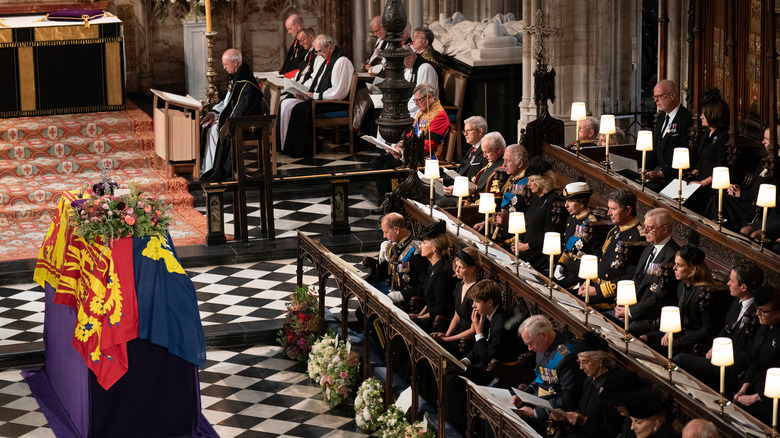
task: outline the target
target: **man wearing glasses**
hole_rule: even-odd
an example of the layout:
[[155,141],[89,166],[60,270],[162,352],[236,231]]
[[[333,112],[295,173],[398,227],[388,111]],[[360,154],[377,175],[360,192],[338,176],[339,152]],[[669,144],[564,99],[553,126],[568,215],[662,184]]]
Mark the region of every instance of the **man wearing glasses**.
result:
[[[677,304],[677,298],[676,293],[678,282],[673,276],[667,276],[662,278],[663,270],[674,264],[675,255],[680,247],[671,237],[672,226],[674,221],[669,211],[663,208],[657,208],[645,213],[643,231],[648,244],[640,256],[633,278],[636,288],[637,304],[629,306],[630,318],[630,333],[636,337],[654,330],[653,323],[658,317],[663,306],[672,306]],[[616,306],[613,311],[605,312],[609,317],[613,312],[619,323],[625,320],[625,311],[624,306]]]
[[307,81],[312,75],[313,65],[317,54],[313,48],[313,41],[315,37],[315,33],[313,29],[309,27],[300,30],[297,36],[297,40],[302,46],[305,51],[305,54],[303,58],[303,64],[300,68],[295,76],[295,81],[302,83]]
[[766,285],[755,291],[753,296],[757,314],[761,327],[754,337],[748,366],[744,376],[741,381],[742,385],[733,400],[758,419],[768,424],[772,417],[772,400],[764,395],[764,388],[767,370],[780,364],[780,292],[774,287]]
[[693,120],[691,112],[680,104],[679,88],[672,80],[662,80],[654,88],[653,99],[659,111],[654,131],[654,152],[648,155],[646,164],[648,185],[652,190],[659,191],[675,178],[676,172],[671,166],[674,148],[679,147],[688,147],[688,138],[689,130],[693,124]]
[[379,55],[386,47],[387,43],[384,39],[387,33],[383,26],[381,16],[376,16],[371,20],[370,24],[372,32],[377,39],[374,49],[369,59],[364,65],[364,70],[373,76],[379,76],[384,77],[383,71],[384,73],[385,58]]

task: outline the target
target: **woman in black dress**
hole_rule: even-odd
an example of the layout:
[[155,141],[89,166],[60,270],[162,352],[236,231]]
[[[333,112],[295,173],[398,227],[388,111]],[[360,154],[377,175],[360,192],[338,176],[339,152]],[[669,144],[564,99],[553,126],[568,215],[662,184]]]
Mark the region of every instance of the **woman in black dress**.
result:
[[448,317],[455,312],[455,304],[452,293],[455,285],[455,278],[448,260],[450,243],[446,233],[446,226],[443,220],[428,226],[420,235],[422,242],[420,246],[421,255],[429,261],[431,265],[426,277],[423,289],[423,296],[427,304],[419,314],[409,314],[410,318],[414,320],[428,333],[432,332],[435,319],[439,314]]
[[[531,200],[525,214],[526,228],[526,233],[520,237],[519,250],[519,257],[528,262],[537,270],[545,273],[549,269],[547,256],[542,253],[545,232],[552,231],[561,231],[561,226],[553,223],[552,204],[561,200],[555,189],[555,175],[549,168],[549,163],[545,162],[546,171],[529,176],[528,187],[532,193]],[[514,244],[510,250],[514,251]],[[529,171],[533,166],[529,165]],[[561,223],[565,224],[565,220]]]
[[453,294],[455,309],[452,319],[446,332],[435,332],[431,334],[434,339],[443,344],[450,352],[459,352],[458,346],[461,339],[474,335],[474,331],[471,326],[471,316],[473,304],[473,300],[467,297],[467,293],[477,280],[476,273],[481,267],[481,262],[478,250],[473,247],[466,247],[456,253],[454,257],[453,268],[456,277],[461,280],[455,286]]
[[[674,271],[675,277],[679,282],[677,293],[680,313],[682,331],[673,335],[674,349],[674,354],[690,352],[697,343],[710,344],[716,333],[714,318],[710,310],[703,311],[699,305],[702,289],[707,286],[711,286],[714,282],[711,271],[704,262],[705,256],[704,252],[696,246],[686,245],[680,249],[675,257]],[[659,331],[640,336],[642,340],[661,354],[667,354],[669,342],[668,334]]]
[[717,88],[708,91],[704,98],[700,119],[703,127],[707,128],[700,140],[697,151],[698,158],[691,172],[692,177],[703,187],[698,190],[693,204],[689,203],[689,208],[703,215],[708,203],[716,194],[715,190],[711,189],[712,182],[713,168],[720,166],[727,166],[726,145],[728,140],[729,118],[729,108],[726,102],[720,98],[720,92]]

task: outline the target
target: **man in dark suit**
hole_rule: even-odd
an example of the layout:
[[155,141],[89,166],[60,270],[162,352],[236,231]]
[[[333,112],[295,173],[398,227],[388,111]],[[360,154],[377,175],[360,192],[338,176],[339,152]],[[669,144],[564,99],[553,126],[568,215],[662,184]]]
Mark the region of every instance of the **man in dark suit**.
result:
[[[467,143],[470,147],[469,151],[465,154],[461,162],[455,170],[459,175],[473,179],[487,163],[486,159],[481,148],[481,143],[483,138],[487,132],[487,122],[482,116],[473,116],[464,121],[463,134]],[[443,179],[443,189],[444,195],[435,201],[441,207],[451,207],[457,205],[458,198],[452,196],[454,180],[446,176]]]
[[301,68],[306,51],[300,43],[297,37],[304,25],[303,19],[298,14],[292,14],[286,20],[285,25],[287,32],[293,37],[293,41],[286,55],[282,66],[279,71],[280,74],[284,74],[297,69]]
[[772,416],[772,400],[764,395],[764,388],[767,370],[772,367],[776,367],[780,360],[780,290],[771,286],[763,286],[754,292],[754,302],[761,327],[753,339],[753,344],[749,358],[749,363],[744,377],[741,381],[742,386],[733,399],[749,413],[766,424],[770,423]]
[[[654,94],[653,98],[660,112],[657,118],[654,130],[654,152],[647,155],[646,170],[646,177],[649,182],[647,186],[658,192],[676,177],[677,171],[671,167],[674,148],[679,147],[688,147],[688,139],[689,131],[693,124],[693,120],[691,112],[680,104],[679,88],[672,80],[662,80],[654,88]],[[690,162],[694,162],[693,157]]]
[[316,35],[313,29],[309,27],[300,30],[297,36],[297,40],[305,50],[302,63],[298,71],[295,76],[295,81],[302,83],[307,81],[313,75],[313,65],[317,55],[313,48],[313,42]]
[[[726,368],[726,391],[731,394],[739,390],[739,384],[748,366],[753,337],[757,331],[756,307],[753,297],[753,292],[763,284],[763,272],[757,265],[750,263],[736,264],[731,270],[728,285],[730,294],[735,298],[725,318],[725,325],[717,337],[729,337],[732,341],[734,356],[734,365]],[[719,390],[719,368],[711,365],[712,349],[704,357],[688,354],[680,354],[674,357],[674,362],[706,384],[715,390]]]
[[501,306],[501,289],[497,282],[490,280],[481,280],[475,284],[469,292],[469,296],[474,302],[471,321],[475,334],[475,343],[471,352],[460,361],[467,365],[466,376],[477,384],[486,384],[490,382],[490,377],[487,371],[487,365],[494,359],[503,362],[511,362],[516,361],[520,353],[525,350],[522,345],[514,327],[508,328],[504,326],[506,322],[512,315]]
[[[679,249],[679,245],[671,238],[671,228],[674,220],[667,209],[657,208],[646,213],[643,229],[648,244],[640,256],[633,278],[636,288],[637,304],[629,306],[629,330],[632,335],[637,336],[648,333],[653,330],[652,322],[659,318],[662,306],[676,305],[677,280],[672,277],[661,281],[660,275],[664,265],[673,265],[675,255]],[[614,310],[614,315],[620,322],[625,319],[624,306],[617,306]],[[606,312],[609,317],[611,312]]]

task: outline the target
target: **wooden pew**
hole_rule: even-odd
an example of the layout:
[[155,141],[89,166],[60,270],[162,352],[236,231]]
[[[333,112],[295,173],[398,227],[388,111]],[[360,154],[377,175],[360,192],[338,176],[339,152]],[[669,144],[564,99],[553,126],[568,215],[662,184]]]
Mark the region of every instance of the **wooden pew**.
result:
[[[683,370],[675,369],[670,383],[669,373],[663,369],[668,360],[634,338],[628,352],[621,338],[624,334],[623,329],[606,320],[600,320],[598,314],[590,314],[590,325],[584,325],[584,316],[566,304],[574,302],[584,309],[584,304],[577,298],[565,292],[554,290],[555,298],[551,300],[546,277],[527,268],[520,268],[521,276],[516,275],[516,268],[505,262],[514,256],[492,246],[489,250],[492,256],[483,259],[483,278],[490,278],[500,282],[505,293],[504,305],[510,305],[519,300],[524,302],[533,313],[540,313],[549,317],[556,328],[578,337],[595,328],[607,337],[611,352],[620,366],[633,371],[652,382],[657,389],[671,395],[679,408],[678,417],[683,422],[695,418],[703,418],[714,423],[723,437],[744,437],[747,433],[736,424],[741,422],[758,434],[768,433],[770,429],[739,408],[732,405],[726,406],[726,417],[722,418],[719,413],[719,406],[712,402],[720,396]],[[429,216],[427,207],[413,201],[404,201],[404,213],[415,231],[438,219],[445,219],[448,223],[448,236],[455,250],[471,245],[478,234],[467,226],[463,226],[458,237],[454,231],[456,219],[444,211],[435,210],[434,217]],[[690,388],[680,388],[681,382],[686,382]],[[476,245],[484,254],[484,246]],[[693,398],[692,393],[699,399]]]
[[[346,340],[348,332],[347,322],[349,297],[354,295],[359,301],[364,317],[363,333],[367,335],[369,331],[369,320],[376,316],[384,326],[389,345],[394,338],[400,337],[410,353],[411,365],[412,405],[412,422],[417,420],[419,407],[418,368],[419,361],[426,361],[430,366],[437,381],[438,397],[437,404],[439,428],[438,433],[439,438],[445,438],[445,430],[446,412],[444,382],[448,367],[463,371],[467,368],[429,336],[400,309],[396,307],[388,297],[365,281],[352,266],[342,260],[319,243],[299,232],[298,239],[297,283],[302,286],[303,264],[304,259],[311,259],[316,269],[319,282],[319,304],[320,314],[324,316],[325,306],[325,285],[329,276],[336,280],[342,299],[342,338]],[[387,380],[385,390],[387,405],[393,402],[393,371],[391,353],[391,348],[386,348]],[[369,342],[366,335],[363,344],[363,377],[371,376]],[[324,334],[324,317],[320,331]]]
[[780,256],[771,252],[760,252],[758,245],[749,241],[744,237],[726,230],[719,232],[716,223],[700,216],[684,207],[679,211],[676,203],[665,198],[648,189],[642,191],[640,185],[613,172],[607,174],[602,166],[587,158],[582,157],[578,158],[572,153],[556,146],[545,145],[542,152],[543,157],[551,163],[557,178],[557,184],[562,186],[569,182],[584,179],[593,191],[591,205],[605,205],[608,194],[615,189],[631,189],[637,196],[637,209],[641,221],[647,211],[659,207],[668,208],[676,222],[672,229],[672,236],[681,245],[688,243],[697,244],[706,254],[706,262],[714,271],[729,272],[735,264],[748,261],[755,263],[764,270],[765,281],[772,284],[780,284]]

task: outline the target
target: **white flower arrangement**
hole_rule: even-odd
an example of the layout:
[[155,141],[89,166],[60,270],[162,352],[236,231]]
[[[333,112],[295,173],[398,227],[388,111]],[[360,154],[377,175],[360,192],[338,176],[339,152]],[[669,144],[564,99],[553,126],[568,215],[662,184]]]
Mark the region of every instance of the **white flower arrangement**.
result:
[[373,432],[380,426],[379,419],[384,410],[384,390],[380,381],[372,377],[363,382],[359,388],[355,400],[355,417],[356,423],[363,431]]
[[336,353],[335,335],[330,334],[326,334],[313,344],[309,354],[308,367],[308,374],[310,378],[319,385],[323,372],[327,370],[327,366],[331,359]]
[[378,419],[381,431],[380,436],[382,438],[405,438],[407,429],[410,425],[409,421],[406,419],[405,414],[401,409],[394,405],[391,405]]

